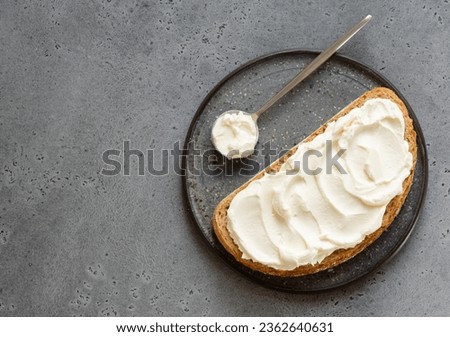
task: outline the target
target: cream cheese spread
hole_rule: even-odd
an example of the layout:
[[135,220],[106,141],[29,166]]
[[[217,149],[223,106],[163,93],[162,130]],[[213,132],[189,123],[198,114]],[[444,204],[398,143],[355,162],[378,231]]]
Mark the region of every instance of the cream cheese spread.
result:
[[[228,229],[232,238],[242,252],[243,257],[280,270],[291,270],[302,265],[319,263],[336,250],[354,247],[381,226],[386,207],[393,198],[403,192],[402,184],[412,168],[412,155],[404,138],[405,127],[402,112],[396,104],[388,99],[375,98],[366,101],[361,107],[353,109],[346,115],[327,125],[325,132],[315,137],[312,141],[300,143],[295,153],[285,162],[277,173],[267,174],[251,183],[234,197],[228,210]],[[333,155],[342,154],[337,160],[340,166],[334,165],[327,170],[327,145]]]
[[241,111],[233,110],[232,113],[223,114],[216,120],[212,130],[212,141],[216,149],[223,155],[229,158],[237,158],[246,157],[253,153],[256,144],[258,139],[258,131],[257,126],[250,115]]

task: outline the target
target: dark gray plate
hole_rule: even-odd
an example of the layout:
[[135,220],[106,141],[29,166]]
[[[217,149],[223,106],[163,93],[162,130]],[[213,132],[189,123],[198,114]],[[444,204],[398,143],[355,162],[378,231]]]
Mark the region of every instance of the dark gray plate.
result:
[[[194,117],[186,138],[183,162],[183,182],[188,209],[194,222],[211,247],[236,269],[263,285],[286,291],[298,292],[319,291],[341,286],[370,273],[398,251],[408,238],[418,218],[425,196],[428,173],[427,157],[424,139],[418,121],[411,108],[401,94],[390,82],[370,68],[343,56],[335,55],[317,71],[282,99],[279,104],[261,116],[258,122],[260,134],[255,154],[244,160],[227,160],[215,151],[210,139],[212,125],[219,114],[227,110],[236,109],[252,112],[257,109],[303,68],[317,56],[318,52],[295,50],[280,52],[258,58],[240,67],[224,78],[205,98]],[[404,205],[394,222],[376,242],[352,259],[334,268],[312,275],[288,278],[269,276],[253,271],[238,263],[224,249],[215,237],[211,223],[211,217],[217,203],[240,185],[277,158],[283,151],[292,147],[365,91],[378,86],[384,86],[393,89],[405,102],[414,121],[418,137],[418,158],[413,185]]]

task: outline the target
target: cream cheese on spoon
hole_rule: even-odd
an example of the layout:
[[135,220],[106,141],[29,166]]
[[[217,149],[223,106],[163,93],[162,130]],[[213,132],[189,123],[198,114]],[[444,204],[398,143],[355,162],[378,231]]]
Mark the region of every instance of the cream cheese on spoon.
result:
[[212,141],[216,149],[223,155],[230,159],[246,157],[252,154],[255,146],[258,140],[258,128],[256,122],[253,120],[251,115],[239,110],[233,110],[219,116],[215,122],[212,131]]

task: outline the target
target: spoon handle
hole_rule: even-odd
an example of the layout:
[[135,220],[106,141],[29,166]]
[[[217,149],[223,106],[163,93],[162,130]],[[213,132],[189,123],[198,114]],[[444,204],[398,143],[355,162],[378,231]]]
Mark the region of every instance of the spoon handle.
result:
[[297,75],[279,92],[268,101],[256,112],[252,114],[252,118],[256,121],[259,116],[268,109],[272,106],[281,98],[307,77],[326,61],[338,50],[369,22],[372,17],[371,15],[367,15],[367,16],[354,26],[347,32],[329,47],[321,53],[306,67]]

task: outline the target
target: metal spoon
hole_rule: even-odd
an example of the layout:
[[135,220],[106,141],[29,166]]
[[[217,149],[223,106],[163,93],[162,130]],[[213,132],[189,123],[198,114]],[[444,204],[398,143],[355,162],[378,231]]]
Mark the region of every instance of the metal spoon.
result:
[[[235,114],[242,113],[245,115],[250,116],[256,130],[255,134],[256,134],[253,147],[256,145],[259,135],[257,121],[259,117],[279,100],[313,72],[326,61],[348,41],[371,20],[372,16],[368,15],[355,25],[347,32],[329,47],[321,53],[306,67],[275,95],[270,99],[257,111],[251,114],[237,110],[230,110],[223,113],[219,116],[214,124],[212,134],[214,135],[214,130],[218,125],[218,121],[224,116],[228,114]],[[224,153],[219,149],[220,147],[213,135],[212,142],[217,150],[229,158],[239,158],[246,157],[254,152],[248,150],[241,153],[239,150],[235,151],[234,150],[228,153]],[[233,151],[232,155],[229,154]]]

